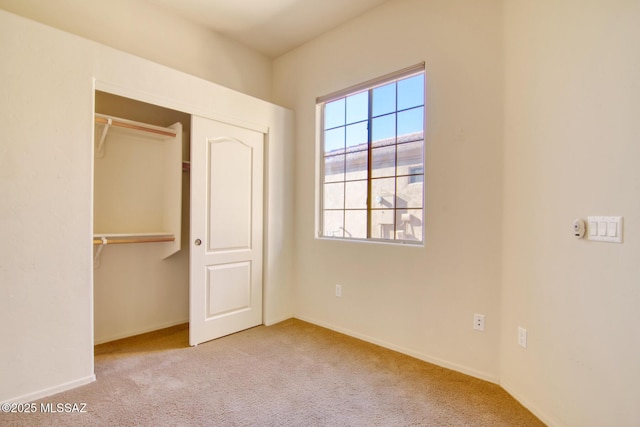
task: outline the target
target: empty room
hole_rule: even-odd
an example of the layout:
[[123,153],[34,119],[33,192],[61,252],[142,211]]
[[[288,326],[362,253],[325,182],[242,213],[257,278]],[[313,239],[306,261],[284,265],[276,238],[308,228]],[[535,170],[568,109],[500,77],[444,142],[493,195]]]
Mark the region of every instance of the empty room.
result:
[[0,114],[4,135],[0,144],[0,404],[0,425],[323,425],[640,426],[640,333],[640,237],[640,140],[640,0],[209,0],[0,0]]

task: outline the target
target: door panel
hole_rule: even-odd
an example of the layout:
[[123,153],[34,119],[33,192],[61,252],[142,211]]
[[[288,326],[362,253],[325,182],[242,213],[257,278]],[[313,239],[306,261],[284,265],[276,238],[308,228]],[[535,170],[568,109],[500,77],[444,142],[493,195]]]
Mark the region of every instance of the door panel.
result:
[[251,262],[238,263],[208,266],[207,283],[207,315],[206,320],[210,320],[215,318],[229,315],[251,309]]
[[252,228],[251,217],[252,191],[252,162],[253,148],[239,140],[230,138],[215,138],[208,141],[210,172],[209,210],[210,214],[209,220],[209,251],[239,249],[250,249]]
[[258,325],[262,323],[263,148],[264,137],[262,133],[199,117],[192,116],[191,164],[191,244],[190,267],[190,344],[194,345]]

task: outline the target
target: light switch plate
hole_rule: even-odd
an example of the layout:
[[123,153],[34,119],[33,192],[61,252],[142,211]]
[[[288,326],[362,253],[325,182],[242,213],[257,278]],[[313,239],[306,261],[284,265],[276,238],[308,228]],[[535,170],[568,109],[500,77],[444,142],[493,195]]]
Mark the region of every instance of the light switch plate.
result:
[[588,232],[587,233],[588,240],[597,241],[617,243],[622,243],[623,226],[623,217],[619,216],[589,216],[587,223]]

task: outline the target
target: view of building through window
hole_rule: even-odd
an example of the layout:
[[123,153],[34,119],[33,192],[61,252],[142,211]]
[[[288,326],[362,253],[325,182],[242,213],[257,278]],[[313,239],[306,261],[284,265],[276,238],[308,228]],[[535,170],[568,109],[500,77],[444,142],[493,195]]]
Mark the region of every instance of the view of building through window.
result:
[[367,89],[363,89],[326,102],[322,105],[323,121],[322,144],[323,162],[321,182],[321,236],[338,238],[412,242],[421,242],[423,238],[424,176],[424,71],[415,74],[387,81]]

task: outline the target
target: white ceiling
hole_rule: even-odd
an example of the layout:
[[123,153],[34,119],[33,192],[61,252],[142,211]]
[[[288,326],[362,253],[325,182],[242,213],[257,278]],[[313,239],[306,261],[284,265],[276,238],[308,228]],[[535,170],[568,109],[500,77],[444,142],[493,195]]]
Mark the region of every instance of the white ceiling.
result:
[[153,3],[161,5],[186,18],[204,25],[228,37],[236,40],[272,58],[276,57],[294,48],[388,0],[148,0]]

